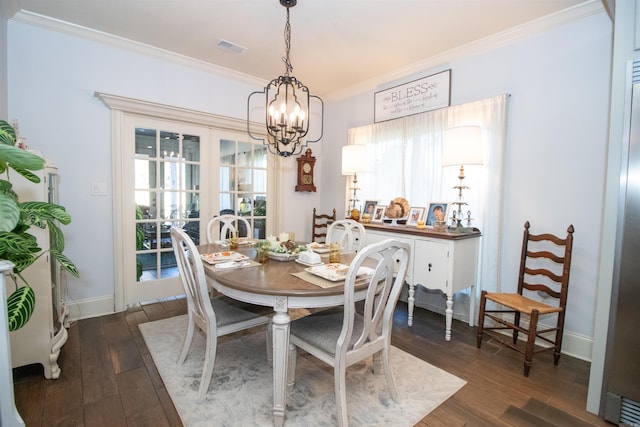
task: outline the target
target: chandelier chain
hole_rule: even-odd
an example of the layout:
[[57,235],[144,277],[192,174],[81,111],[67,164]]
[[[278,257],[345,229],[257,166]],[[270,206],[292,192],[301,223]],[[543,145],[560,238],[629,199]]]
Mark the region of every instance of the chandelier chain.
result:
[[291,38],[291,31],[290,18],[289,7],[286,8],[287,13],[285,29],[284,34],[285,47],[286,51],[286,56],[282,58],[285,65],[285,75],[289,76],[289,73],[292,72],[293,68],[289,58],[290,54]]

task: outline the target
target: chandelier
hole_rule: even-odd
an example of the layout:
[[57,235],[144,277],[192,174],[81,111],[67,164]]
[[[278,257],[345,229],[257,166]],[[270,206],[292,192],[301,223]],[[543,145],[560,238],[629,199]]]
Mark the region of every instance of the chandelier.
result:
[[[251,138],[262,141],[268,147],[270,152],[285,157],[298,154],[311,142],[317,142],[322,138],[323,116],[323,102],[318,96],[310,95],[309,90],[305,85],[290,74],[293,69],[289,58],[291,41],[291,30],[289,9],[297,4],[297,0],[280,0],[280,4],[286,8],[286,23],[284,32],[285,50],[285,57],[282,58],[285,65],[285,74],[273,79],[263,90],[254,92],[249,95],[247,105],[247,129]],[[251,130],[250,112],[251,98],[257,94],[263,94],[265,98],[265,113],[266,139],[255,135]],[[320,104],[320,136],[314,140],[304,139],[309,131],[310,117],[310,101],[314,97]]]

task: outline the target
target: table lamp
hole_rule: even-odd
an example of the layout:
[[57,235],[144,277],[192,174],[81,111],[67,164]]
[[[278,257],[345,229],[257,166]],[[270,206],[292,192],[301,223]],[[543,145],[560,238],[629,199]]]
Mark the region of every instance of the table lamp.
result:
[[[442,166],[459,166],[459,185],[452,187],[458,190],[458,199],[452,204],[457,205],[457,212],[454,210],[454,218],[457,222],[456,227],[460,230],[463,217],[462,210],[462,206],[467,204],[463,198],[463,189],[469,189],[464,184],[464,165],[482,165],[484,158],[481,130],[480,126],[460,126],[445,130],[442,153]],[[468,219],[470,222],[470,214]]]
[[353,174],[353,178],[351,190],[353,191],[352,198],[349,200],[350,204],[350,211],[357,208],[357,190],[360,190],[357,186],[357,173],[369,171],[368,162],[367,146],[362,144],[353,144],[342,147],[342,175],[349,175]]

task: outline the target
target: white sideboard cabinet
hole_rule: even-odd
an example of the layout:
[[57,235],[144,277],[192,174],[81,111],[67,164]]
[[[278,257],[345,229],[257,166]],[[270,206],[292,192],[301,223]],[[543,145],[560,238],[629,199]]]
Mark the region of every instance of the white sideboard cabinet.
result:
[[415,226],[391,225],[374,223],[365,225],[366,232],[364,241],[368,245],[391,237],[409,243],[411,247],[411,264],[406,280],[409,286],[408,299],[408,325],[412,326],[415,301],[415,286],[420,285],[428,289],[442,291],[446,297],[445,317],[446,319],[445,338],[448,342],[451,338],[451,328],[453,313],[453,294],[470,287],[469,325],[473,326],[475,301],[475,285],[477,281],[478,251],[481,234],[478,230],[468,233],[457,233],[445,231],[436,231],[430,228],[419,230]]
[[[58,263],[47,253],[42,256],[32,265],[21,273],[34,290],[36,303],[33,315],[24,327],[10,333],[12,368],[37,363],[44,367],[44,376],[49,379],[57,379],[60,375],[60,369],[57,362],[60,351],[67,339],[68,334],[65,325],[68,315],[68,309],[64,303],[63,274]],[[33,183],[14,173],[11,179],[14,191],[18,194],[20,201],[41,201],[57,203],[58,180],[57,169],[47,165],[43,170],[33,172],[42,180],[38,185]],[[37,238],[39,246],[43,249],[48,249],[50,239],[49,230],[33,227],[28,231]],[[14,283],[10,279],[5,283],[7,296],[16,289]],[[23,285],[18,278],[18,285]]]

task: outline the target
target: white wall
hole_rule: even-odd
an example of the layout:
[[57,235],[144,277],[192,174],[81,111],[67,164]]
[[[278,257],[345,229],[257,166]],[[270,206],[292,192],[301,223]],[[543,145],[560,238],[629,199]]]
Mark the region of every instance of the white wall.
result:
[[7,25],[6,12],[4,7],[0,7],[0,118],[1,118],[10,122],[12,120],[7,117],[8,108],[7,91]]
[[[569,336],[563,349],[584,358],[589,358],[594,330],[594,313],[596,301],[605,172],[607,152],[609,86],[612,25],[607,14],[603,12],[532,37],[474,56],[470,56],[407,76],[402,81],[408,81],[446,69],[452,69],[452,106],[509,92],[508,137],[505,158],[505,179],[503,217],[503,257],[500,273],[505,281],[503,285],[515,287],[524,221],[530,220],[533,232],[549,232],[564,236],[569,223],[576,227],[570,289],[565,330]],[[331,151],[324,153],[324,183],[344,188],[344,178],[339,175],[340,146],[346,144],[347,128],[373,123],[373,91],[328,103],[330,129],[326,138],[331,144]],[[323,209],[344,206],[342,193],[322,194]],[[445,305],[440,297],[436,301],[423,294],[425,304]],[[456,317],[464,318],[466,308],[462,305],[456,312]]]
[[[504,260],[501,274],[508,279],[515,278],[523,222],[530,219],[534,229],[563,234],[570,222],[576,227],[572,280],[566,329],[572,336],[591,340],[597,280],[606,150],[611,24],[604,12],[524,40],[475,56],[469,56],[406,76],[405,82],[443,69],[452,68],[452,105],[505,93],[511,93],[508,142],[506,154],[505,205],[503,210]],[[71,298],[85,301],[114,295],[111,197],[90,196],[90,182],[111,183],[111,118],[109,109],[92,95],[99,91],[240,118],[246,115],[246,97],[250,92],[260,89],[260,85],[228,79],[197,69],[10,20],[8,30],[9,117],[20,119],[21,131],[32,148],[39,149],[55,162],[61,172],[61,201],[73,216],[73,222],[66,228],[67,252],[81,270],[81,279],[69,279]],[[346,143],[347,128],[373,122],[373,91],[338,100],[325,100],[325,135],[322,142],[310,146],[317,158],[316,183],[319,193],[294,193],[296,159],[283,159],[282,194],[278,201],[284,213],[282,228],[309,237],[311,209],[315,206],[326,212],[335,207],[343,214],[345,177],[340,175],[340,147]],[[587,359],[591,349],[577,349]]]
[[[85,307],[85,312],[71,313],[75,317],[93,316],[112,310],[111,302],[114,292],[113,255],[113,222],[111,184],[111,110],[93,96],[96,91],[237,118],[245,119],[247,97],[251,92],[262,89],[265,83],[247,78],[236,80],[212,73],[205,67],[191,67],[157,57],[145,55],[109,45],[11,20],[8,25],[8,53],[9,117],[19,119],[21,134],[26,137],[29,147],[40,151],[60,169],[60,202],[72,216],[72,223],[65,228],[66,253],[80,269],[80,279],[69,277],[69,298],[75,307]],[[277,201],[282,211],[281,224],[272,232],[293,231],[302,239],[310,235],[310,213],[313,206],[319,206],[319,193],[295,193],[297,163],[294,158],[280,159],[282,175]],[[107,196],[91,196],[91,182],[107,183]],[[321,144],[311,145],[314,154],[320,158]],[[320,182],[322,173],[318,170],[315,181]]]

